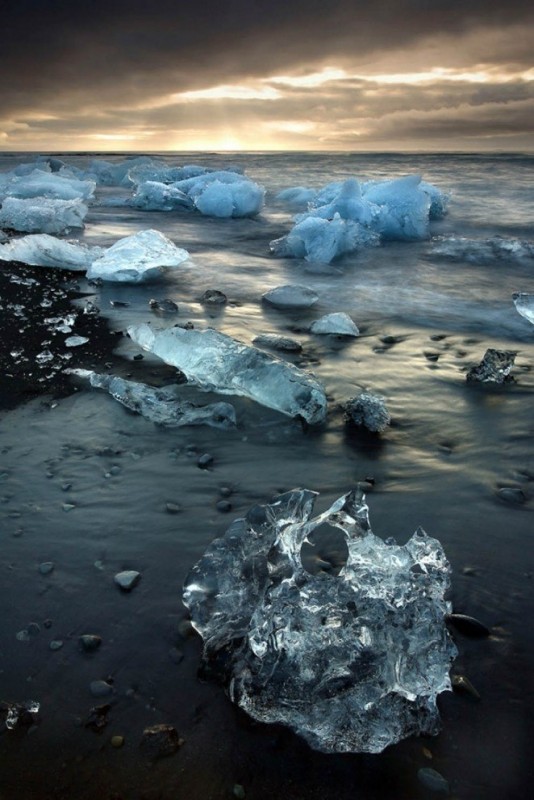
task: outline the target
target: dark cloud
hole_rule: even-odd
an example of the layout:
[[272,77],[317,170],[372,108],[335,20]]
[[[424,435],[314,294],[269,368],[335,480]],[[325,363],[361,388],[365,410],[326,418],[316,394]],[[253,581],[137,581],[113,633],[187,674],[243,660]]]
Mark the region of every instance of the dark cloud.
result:
[[[534,9],[531,2],[512,0],[506,4],[479,0],[428,4],[427,0],[377,0],[371,3],[352,0],[290,0],[276,5],[260,0],[199,1],[159,0],[0,0],[3,28],[0,130],[9,131],[9,147],[23,141],[31,130],[40,138],[51,132],[74,135],[145,128],[151,131],[198,129],[233,113],[236,126],[252,121],[305,120],[325,124],[329,115],[384,118],[400,109],[426,110],[518,101],[528,96],[529,89],[512,77],[530,64]],[[303,73],[329,64],[345,66],[350,74],[392,69],[404,71],[451,65],[471,70],[481,63],[511,74],[510,84],[466,85],[435,81],[431,86],[389,85],[376,87],[358,77],[314,87],[280,85],[277,103],[251,98],[244,102],[226,100],[226,112],[210,103],[185,104],[157,103],[165,95],[277,75]]]

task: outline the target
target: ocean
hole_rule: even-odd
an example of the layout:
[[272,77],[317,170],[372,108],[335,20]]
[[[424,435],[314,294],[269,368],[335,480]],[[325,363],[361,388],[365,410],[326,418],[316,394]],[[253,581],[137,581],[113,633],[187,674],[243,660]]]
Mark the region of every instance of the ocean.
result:
[[[89,366],[158,385],[172,382],[174,371],[121,334],[130,325],[149,321],[162,327],[191,321],[196,328],[213,327],[248,344],[261,333],[275,333],[299,340],[303,352],[281,356],[312,372],[326,388],[329,410],[325,424],[309,427],[244,398],[204,394],[184,386],[189,400],[233,402],[239,425],[228,432],[205,427],[162,429],[117,404],[109,395],[68,379],[59,392],[52,379],[8,407],[0,404],[0,701],[40,703],[39,723],[28,729],[0,730],[0,799],[21,800],[28,798],[218,799],[240,796],[258,800],[282,796],[288,800],[411,800],[433,796],[418,772],[429,767],[443,775],[457,800],[524,800],[532,794],[533,689],[534,327],[514,308],[513,292],[534,293],[533,156],[524,154],[156,153],[171,166],[188,164],[240,170],[267,189],[263,212],[251,219],[217,219],[186,211],[150,212],[108,202],[129,197],[130,189],[100,186],[82,232],[70,236],[101,247],[144,228],[156,228],[190,253],[190,259],[156,284],[93,286],[78,274],[66,276],[79,306],[90,300],[100,309],[98,336],[110,338],[84,358],[81,347],[74,351],[68,366]],[[232,704],[216,681],[199,679],[201,641],[191,630],[181,598],[183,580],[211,541],[250,508],[296,486],[318,491],[317,510],[364,481],[373,532],[403,544],[419,526],[441,541],[452,568],[451,601],[455,612],[473,616],[491,629],[489,637],[475,638],[453,631],[459,654],[452,672],[467,677],[481,698],[455,690],[439,696],[442,730],[438,736],[407,739],[377,755],[316,753],[287,728],[256,724]],[[428,241],[386,243],[324,264],[272,256],[268,243],[290,231],[294,211],[275,199],[282,189],[299,185],[317,189],[336,179],[383,180],[416,173],[451,196],[447,215],[431,223]],[[356,431],[345,422],[344,404],[364,389],[385,397],[392,424],[380,437]],[[503,386],[468,384],[465,372],[490,348],[516,352],[513,381]],[[176,755],[150,763],[140,746],[144,728],[161,723],[173,725],[184,741]],[[318,303],[308,310],[278,310],[260,302],[263,292],[286,283],[306,285],[319,295]],[[351,340],[309,334],[311,321],[334,310],[348,313],[361,331]],[[124,154],[56,154],[69,165],[85,168],[93,157],[122,162]],[[140,582],[129,595],[118,592],[113,575],[129,569],[141,572]],[[343,563],[342,547],[336,537],[317,543],[317,557]],[[179,306],[178,316],[157,316],[148,304],[151,299],[173,299]],[[207,288],[225,292],[228,304],[213,310],[198,302]],[[33,160],[36,154],[0,154],[0,173]],[[106,723],[96,731],[86,724],[92,708],[107,703]],[[103,644],[93,654],[80,651],[80,635],[100,635]],[[91,694],[90,683],[105,679],[112,689],[102,700]],[[197,461],[206,452],[214,458],[206,470]],[[112,736],[125,737],[122,747],[111,746]],[[23,274],[41,276],[44,268],[33,267]]]

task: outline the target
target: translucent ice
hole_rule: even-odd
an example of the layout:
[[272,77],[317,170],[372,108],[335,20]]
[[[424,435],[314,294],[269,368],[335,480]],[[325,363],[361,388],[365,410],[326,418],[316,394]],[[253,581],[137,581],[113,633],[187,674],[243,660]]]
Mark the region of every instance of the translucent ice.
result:
[[154,159],[148,156],[140,156],[133,158],[129,158],[123,161],[114,163],[108,161],[97,159],[92,160],[85,174],[88,177],[96,180],[99,185],[116,186],[131,186],[132,182],[129,177],[129,171],[142,165],[147,165],[152,168],[158,168],[161,162]]
[[75,199],[88,200],[93,198],[96,185],[94,181],[83,181],[35,168],[31,173],[21,176],[10,174],[4,176],[0,188],[0,196],[8,196],[23,199],[30,199],[38,197],[65,200],[71,200]]
[[500,384],[511,382],[513,378],[510,374],[514,364],[516,352],[512,351],[500,351],[492,348],[488,348],[481,362],[469,370],[466,376],[467,382],[474,382]]
[[199,406],[179,398],[180,388],[174,385],[157,388],[151,387],[143,383],[125,380],[117,376],[105,375],[86,370],[70,370],[71,373],[88,379],[91,386],[106,390],[121,404],[150,421],[165,427],[174,427],[205,424],[216,428],[227,429],[235,427],[236,423],[235,410],[231,404],[222,402]]
[[[450,582],[450,568],[440,543],[419,529],[404,546],[384,542],[371,532],[364,495],[357,490],[341,497],[325,512],[312,518],[316,492],[297,489],[277,497],[270,505],[253,507],[244,518],[235,520],[222,537],[214,541],[188,575],[184,587],[184,602],[190,611],[193,625],[204,640],[204,662],[222,670],[231,699],[260,722],[285,724],[304,737],[313,748],[325,752],[379,752],[409,735],[436,734],[440,726],[436,695],[451,688],[449,670],[456,651],[443,621],[451,606],[444,598]],[[322,526],[341,530],[348,549],[348,559],[337,576],[323,572],[312,575],[303,566],[301,550],[311,533]]]
[[0,211],[0,227],[13,229],[21,232],[57,234],[67,233],[71,228],[83,228],[88,208],[80,199],[69,200],[51,199],[38,197],[34,199],[21,199],[13,197],[7,197],[3,202]]
[[378,244],[379,238],[377,234],[351,220],[344,220],[336,213],[333,219],[326,219],[312,215],[306,216],[297,223],[288,235],[270,242],[270,249],[273,254],[280,257],[295,257],[325,263],[329,263],[335,258],[346,253],[353,252],[361,248]]
[[310,328],[311,332],[315,334],[331,334],[355,337],[359,336],[359,330],[353,320],[345,312],[334,312],[324,316],[313,322]]
[[185,373],[189,381],[205,389],[225,394],[243,395],[292,417],[301,417],[311,424],[321,422],[326,418],[327,404],[324,388],[313,376],[284,361],[212,329],[200,330],[175,327],[158,331],[146,324],[128,328],[129,336],[140,346]]
[[241,180],[230,183],[214,180],[207,182],[201,193],[195,199],[195,206],[203,214],[216,217],[249,217],[257,215],[261,210],[263,206],[265,190],[257,184],[241,177]]
[[519,314],[521,315],[533,324],[534,324],[534,294],[530,294],[521,292],[519,293],[514,293],[512,297],[516,308]]
[[178,208],[193,209],[194,205],[191,199],[183,192],[174,186],[155,181],[145,181],[138,185],[132,199],[132,205],[138,208],[149,211],[171,211]]
[[89,279],[99,278],[103,280],[121,282],[138,283],[154,279],[161,276],[165,268],[178,266],[189,257],[188,251],[175,246],[173,242],[157,230],[145,230],[119,240],[106,251],[104,255],[93,262],[87,273]]
[[276,287],[266,292],[262,296],[262,300],[278,308],[284,309],[287,308],[308,308],[317,302],[318,296],[316,292],[305,286],[294,284],[288,284]]
[[381,234],[384,239],[393,240],[420,240],[428,237],[431,200],[430,195],[421,188],[421,177],[417,175],[410,175],[391,181],[381,182],[367,188],[364,194],[365,199],[379,207],[379,217],[373,227]]
[[99,247],[90,247],[82,243],[65,241],[46,234],[32,234],[19,238],[15,238],[0,246],[0,260],[17,261],[33,266],[56,267],[77,271],[84,271],[88,269],[93,261],[104,254],[104,249]]

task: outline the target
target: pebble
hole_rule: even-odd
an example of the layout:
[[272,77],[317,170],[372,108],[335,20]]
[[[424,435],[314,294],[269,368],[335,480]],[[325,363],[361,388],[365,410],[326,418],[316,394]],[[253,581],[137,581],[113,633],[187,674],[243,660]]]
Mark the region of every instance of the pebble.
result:
[[145,755],[152,760],[172,755],[176,752],[183,743],[176,730],[173,726],[165,724],[158,724],[147,728],[143,731],[143,735],[140,746]]
[[220,487],[219,488],[219,495],[224,498],[227,498],[231,496],[233,492],[232,488],[228,486],[222,486]]
[[62,506],[63,511],[68,512],[75,508],[76,508],[75,504],[69,503],[63,503]]
[[93,696],[97,697],[101,697],[110,695],[113,691],[113,687],[107,682],[103,680],[95,680],[90,683],[90,691]]
[[133,356],[133,360],[139,361],[144,359],[144,355],[142,354],[137,354]]
[[452,675],[451,678],[452,687],[457,691],[463,693],[468,694],[478,700],[482,698],[479,693],[472,684],[466,676],[462,675]]
[[205,291],[200,299],[200,303],[204,304],[213,305],[224,305],[227,301],[227,296],[222,292],[218,290],[213,289],[209,289]]
[[61,487],[62,491],[69,491],[72,487],[72,483],[63,483]]
[[141,578],[141,574],[139,572],[132,570],[128,570],[116,574],[114,577],[115,582],[122,591],[129,592],[137,585]]
[[175,503],[170,502],[166,502],[166,511],[171,514],[175,514],[180,512],[182,509],[180,505]]
[[46,619],[43,623],[44,628],[49,629],[52,627],[52,620],[50,619]]
[[39,565],[38,570],[41,575],[47,575],[51,573],[54,569],[55,565],[54,562],[44,562]]
[[522,490],[518,488],[505,487],[498,490],[498,494],[499,498],[508,503],[515,504],[524,504],[526,501],[526,497]]
[[243,786],[239,784],[235,784],[233,788],[233,794],[238,800],[242,800],[246,797],[246,793],[244,788]]
[[222,513],[227,513],[231,511],[232,507],[231,503],[227,500],[223,499],[224,500],[221,500],[216,503],[216,510]]
[[102,640],[100,636],[91,634],[86,634],[79,637],[79,643],[82,650],[87,653],[96,651],[100,647]]
[[450,790],[449,783],[440,773],[433,769],[428,767],[426,767],[418,770],[417,776],[421,784],[433,792],[445,794],[449,794]]
[[197,461],[197,466],[202,469],[206,469],[213,464],[214,458],[210,453],[205,453],[199,457]]
[[117,748],[121,748],[124,744],[124,737],[120,735],[114,735],[111,739],[111,743],[112,747]]
[[41,629],[38,623],[33,622],[28,625],[27,630],[28,634],[31,636],[35,636],[39,634]]
[[49,649],[53,651],[57,651],[63,647],[64,643],[62,640],[52,640],[49,644]]

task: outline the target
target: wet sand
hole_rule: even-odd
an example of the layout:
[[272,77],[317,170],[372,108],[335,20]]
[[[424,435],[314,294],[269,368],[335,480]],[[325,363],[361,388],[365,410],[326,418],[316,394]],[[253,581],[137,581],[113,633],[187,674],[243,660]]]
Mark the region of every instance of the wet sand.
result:
[[[416,778],[419,768],[433,767],[449,781],[452,797],[470,800],[530,797],[534,777],[529,756],[534,731],[532,589],[534,567],[531,542],[534,481],[532,412],[534,344],[522,341],[514,372],[517,382],[504,387],[467,386],[464,371],[491,346],[510,350],[510,342],[490,341],[445,330],[438,340],[424,327],[376,319],[363,327],[363,336],[349,344],[327,339],[305,347],[304,357],[327,387],[331,409],[326,425],[310,429],[241,398],[232,398],[240,422],[236,431],[222,432],[206,428],[163,430],[130,413],[104,393],[83,389],[63,379],[34,382],[22,368],[6,385],[0,419],[1,610],[0,700],[19,703],[32,699],[42,705],[35,726],[0,731],[0,797],[7,800],[201,798],[232,798],[235,784],[243,785],[247,798],[406,800],[433,796]],[[481,701],[457,692],[440,697],[443,731],[437,738],[409,739],[377,756],[317,754],[288,730],[255,724],[229,702],[220,686],[198,680],[200,641],[190,630],[181,600],[182,581],[210,541],[253,504],[267,502],[274,493],[302,485],[320,491],[319,512],[358,481],[371,479],[370,516],[374,533],[404,542],[419,525],[441,541],[453,568],[452,602],[455,610],[481,619],[491,630],[490,638],[476,639],[454,634],[460,653],[453,672],[466,675],[481,695]],[[149,355],[137,362],[135,345],[108,330],[103,317],[93,317],[87,359],[79,347],[70,362],[160,384],[171,381],[174,372]],[[394,423],[380,439],[348,429],[340,405],[371,377],[374,389],[386,395]],[[66,291],[74,276],[13,266],[13,273],[39,280],[30,301],[35,311],[50,282],[62,292],[45,314],[63,313],[73,292],[83,305],[92,290],[85,282]],[[151,763],[140,747],[144,728],[161,722],[173,725],[185,742],[174,755]],[[37,313],[27,320],[23,342],[29,358],[45,341]],[[112,577],[125,568],[139,570],[142,579],[130,594],[120,593]],[[108,724],[98,733],[85,726],[92,708],[109,702]],[[504,486],[521,488],[526,502],[511,505],[497,493]],[[78,638],[85,633],[103,637],[95,653],[81,652]],[[112,688],[108,697],[93,697],[89,684],[106,679]],[[220,513],[215,506],[229,487],[231,512]],[[214,456],[210,469],[199,469],[198,457],[207,452]],[[24,291],[27,287],[3,281],[2,291]],[[306,317],[291,320],[298,338]],[[38,565],[52,561],[54,570],[43,576]],[[114,749],[110,738],[123,735],[125,745]],[[36,622],[26,642],[16,636]],[[60,649],[50,650],[50,641],[62,641]],[[181,508],[171,514],[168,502]]]

